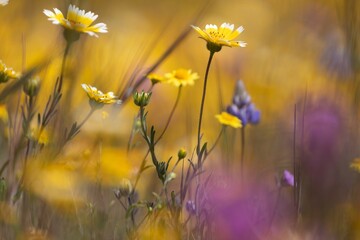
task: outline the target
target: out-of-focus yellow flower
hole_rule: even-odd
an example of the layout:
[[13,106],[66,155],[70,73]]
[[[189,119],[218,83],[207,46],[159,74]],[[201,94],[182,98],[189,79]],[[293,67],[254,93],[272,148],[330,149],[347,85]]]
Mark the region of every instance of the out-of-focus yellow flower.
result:
[[0,105],[0,120],[4,122],[5,123],[9,122],[8,121],[8,112],[6,106],[7,105],[1,104]]
[[6,67],[6,66],[0,59],[0,83],[4,83],[11,79],[16,79],[20,77],[20,74],[16,72],[11,68]]
[[360,173],[360,158],[355,158],[357,159],[354,159],[350,165],[350,169],[351,168],[356,171]]
[[84,187],[83,183],[76,173],[72,171],[64,164],[58,163],[45,164],[45,162],[38,160],[30,161],[26,171],[25,187],[27,190],[53,204],[68,204],[73,205],[74,203],[78,203],[82,202],[84,197],[83,192]]
[[45,129],[44,128],[41,132],[40,129],[32,128],[30,131],[30,139],[36,142],[41,145],[48,145],[50,138],[48,131]]
[[125,151],[114,148],[104,148],[100,157],[98,156],[91,158],[87,163],[85,167],[82,171],[87,179],[94,182],[99,182],[107,186],[118,187],[124,180],[124,178],[129,178],[131,173],[131,168],[130,161],[127,157],[127,153]]
[[200,38],[204,39],[208,44],[208,49],[215,52],[220,51],[222,46],[233,47],[245,47],[246,43],[242,41],[232,41],[245,29],[241,26],[239,27],[234,31],[234,24],[224,23],[219,27],[221,28],[216,27],[218,26],[213,24],[208,24],[206,25],[204,30],[203,30],[196,26],[191,25],[193,29],[194,29],[200,34]]
[[115,96],[113,92],[104,93],[96,88],[97,87],[92,87],[91,85],[85,84],[81,84],[82,87],[86,92],[89,98],[91,106],[94,106],[94,104],[98,106],[102,106],[104,104],[110,104],[115,103],[119,104],[121,103],[121,99],[120,101],[117,96]]
[[43,13],[50,18],[47,18],[54,24],[59,24],[68,29],[76,31],[82,33],[86,33],[92,36],[98,37],[97,33],[107,33],[107,28],[106,24],[102,23],[98,23],[94,25],[90,26],[97,18],[99,16],[90,11],[85,13],[85,10],[81,10],[74,5],[70,4],[68,10],[66,19],[58,8],[53,8],[54,12],[44,9]]
[[221,124],[233,127],[234,128],[241,128],[242,126],[241,120],[234,116],[226,112],[222,112],[222,113],[215,116]]
[[156,83],[160,83],[165,81],[166,80],[165,77],[159,74],[153,73],[151,73],[147,75],[147,77],[152,83],[154,86]]
[[175,70],[170,73],[166,73],[165,76],[167,82],[177,87],[182,86],[190,85],[194,85],[195,81],[195,80],[199,79],[199,77],[198,73],[194,72],[193,73],[191,69],[185,69],[182,68]]

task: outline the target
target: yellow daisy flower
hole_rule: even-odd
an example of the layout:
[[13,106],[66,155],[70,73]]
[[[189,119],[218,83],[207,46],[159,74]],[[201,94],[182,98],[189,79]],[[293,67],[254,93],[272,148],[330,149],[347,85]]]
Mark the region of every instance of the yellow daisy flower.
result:
[[20,77],[20,74],[16,72],[11,68],[6,67],[6,66],[0,59],[0,83],[4,83],[6,82],[10,79],[16,79]]
[[234,128],[241,128],[242,126],[241,120],[234,116],[226,112],[222,112],[221,114],[215,115],[215,116],[221,124],[233,127]]
[[233,47],[246,47],[246,43],[242,41],[233,41],[239,34],[243,32],[244,28],[242,26],[238,27],[234,32],[234,24],[224,23],[219,27],[221,28],[216,27],[218,26],[213,24],[208,24],[206,25],[204,30],[203,30],[196,26],[190,25],[194,29],[201,35],[200,38],[204,39],[208,44],[208,49],[215,52],[220,51],[222,46]]
[[92,36],[98,37],[97,33],[107,33],[107,28],[106,24],[102,23],[98,23],[94,25],[90,26],[99,16],[94,13],[90,11],[85,13],[85,10],[81,10],[74,5],[70,4],[68,10],[66,19],[58,8],[53,8],[54,12],[44,9],[43,13],[50,18],[47,19],[54,24],[61,25],[67,29],[73,30],[82,33],[86,33]]
[[109,92],[104,94],[103,92],[99,90],[95,87],[93,87],[87,84],[81,84],[82,87],[86,92],[91,102],[93,102],[99,104],[110,104],[115,103],[119,104],[121,103],[121,99],[120,101],[117,96],[115,96],[113,92]]
[[162,82],[166,81],[165,80],[164,76],[154,73],[151,73],[146,76],[152,83],[154,86],[157,83]]
[[194,72],[193,73],[191,69],[185,69],[182,68],[175,70],[170,73],[167,73],[164,75],[167,82],[172,84],[176,86],[176,87],[190,85],[194,85],[195,81],[195,80],[199,79],[199,77],[198,73]]

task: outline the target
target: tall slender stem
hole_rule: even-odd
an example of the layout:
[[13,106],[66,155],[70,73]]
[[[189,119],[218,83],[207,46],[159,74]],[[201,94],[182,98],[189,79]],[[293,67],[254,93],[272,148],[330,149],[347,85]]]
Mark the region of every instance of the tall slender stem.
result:
[[59,89],[63,88],[62,87],[63,77],[64,75],[66,62],[68,54],[69,54],[70,48],[72,44],[72,42],[67,41],[66,46],[65,48],[63,57],[62,62],[60,76]]
[[166,124],[165,127],[162,132],[158,138],[155,142],[156,145],[161,138],[162,138],[168,127],[170,123],[174,113],[177,107],[180,97],[181,93],[182,85],[180,85],[179,89],[178,87],[178,92],[176,100],[174,105],[172,109]]
[[80,129],[84,124],[91,116],[95,111],[96,109],[95,108],[91,108],[91,110],[90,111],[80,124],[78,125],[78,129]]
[[[211,63],[213,57],[215,52],[211,51],[210,50],[210,55],[208,61],[205,76],[204,83],[202,97],[200,109],[199,122],[198,127],[198,131],[197,138],[198,136],[197,147],[197,154],[199,157],[201,145],[201,128],[203,112],[205,100],[207,83],[208,75]],[[198,165],[201,166],[201,159],[198,159]]]

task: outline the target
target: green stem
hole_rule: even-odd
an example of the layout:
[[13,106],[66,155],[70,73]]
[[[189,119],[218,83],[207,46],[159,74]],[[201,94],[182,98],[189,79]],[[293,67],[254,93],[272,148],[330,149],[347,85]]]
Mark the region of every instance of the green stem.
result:
[[223,126],[220,132],[215,141],[215,142],[211,148],[209,149],[208,154],[210,154],[217,145],[219,142],[220,138],[222,135],[225,129],[225,126]]
[[95,108],[91,108],[90,112],[88,114],[78,126],[77,128],[80,129],[84,124],[91,116],[95,111],[96,109]]
[[178,92],[176,100],[174,105],[172,109],[169,117],[165,126],[165,127],[162,132],[158,138],[155,142],[156,145],[161,138],[162,138],[168,127],[170,123],[176,109],[180,98],[182,86],[181,84],[179,88],[178,87]]
[[67,57],[68,56],[71,45],[71,42],[67,42],[64,52],[63,58],[62,61],[60,76],[60,82],[61,84],[63,79],[65,68]]
[[[207,83],[208,75],[211,63],[213,57],[215,52],[211,51],[210,52],[210,53],[207,65],[204,82],[202,97],[200,109],[199,121],[198,125],[197,142],[197,149],[196,149],[198,157],[200,155],[201,143],[201,128],[203,113],[204,106],[205,100]],[[198,158],[198,166],[201,166],[201,160],[202,159]]]

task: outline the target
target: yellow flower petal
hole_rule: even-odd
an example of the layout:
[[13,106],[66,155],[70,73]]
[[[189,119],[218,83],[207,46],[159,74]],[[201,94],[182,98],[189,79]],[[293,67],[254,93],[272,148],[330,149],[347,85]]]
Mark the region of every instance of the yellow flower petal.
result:
[[240,41],[233,41],[233,39],[237,37],[244,29],[242,26],[238,27],[234,32],[234,24],[227,23],[223,23],[220,27],[221,28],[216,27],[218,26],[213,24],[208,24],[206,25],[204,30],[203,30],[196,26],[190,26],[200,34],[200,38],[202,38],[209,43],[216,45],[220,47],[222,46],[233,47],[245,47],[247,43]]
[[61,11],[54,7],[54,12],[44,9],[43,13],[50,18],[47,19],[54,24],[59,24],[68,29],[76,31],[82,33],[86,33],[92,36],[97,36],[97,32],[103,33],[107,33],[107,27],[105,23],[100,23],[90,26],[97,18],[99,16],[90,11],[86,12],[73,5],[70,4],[68,10],[66,19]]
[[90,100],[100,104],[110,104],[115,103],[119,104],[121,103],[121,99],[120,101],[117,96],[115,96],[113,92],[109,92],[105,94],[101,91],[97,89],[97,88],[87,84],[81,84],[82,87],[86,92]]
[[234,128],[241,128],[242,126],[241,120],[234,116],[226,112],[222,112],[221,114],[215,115],[215,116],[221,124],[228,126],[230,126]]
[[182,68],[175,70],[170,73],[167,73],[164,75],[167,82],[177,87],[182,86],[190,85],[194,85],[195,81],[195,80],[199,79],[199,77],[198,73],[194,72],[193,73],[191,69],[187,69]]

